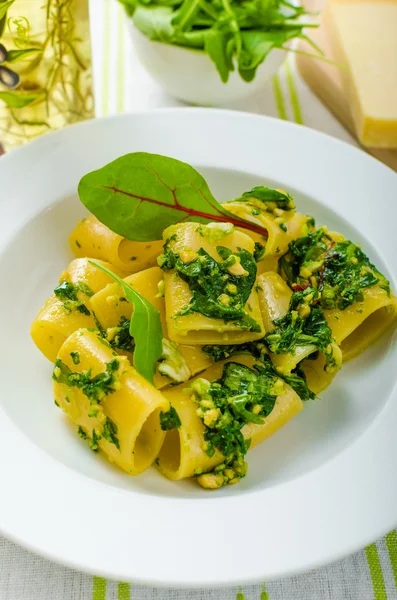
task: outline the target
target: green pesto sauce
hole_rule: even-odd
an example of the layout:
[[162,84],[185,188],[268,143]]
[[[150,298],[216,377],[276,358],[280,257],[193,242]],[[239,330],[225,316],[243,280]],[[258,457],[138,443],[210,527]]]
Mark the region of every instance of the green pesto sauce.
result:
[[[273,410],[277,396],[275,386],[278,376],[267,369],[265,365],[257,364],[252,368],[233,362],[224,365],[221,378],[200,387],[193,384],[193,391],[194,397],[199,407],[198,413],[201,417],[206,427],[204,437],[206,441],[206,453],[212,457],[217,449],[226,457],[232,457],[244,456],[248,450],[247,443],[244,439],[241,430],[245,424],[250,422],[262,424],[266,416]],[[213,414],[214,418],[209,419]],[[216,413],[211,413],[215,409]]]
[[163,431],[168,431],[176,428],[176,429],[180,428],[181,424],[180,418],[175,408],[171,406],[170,410],[164,413],[162,410],[160,413],[160,426]]
[[[244,308],[255,282],[257,269],[254,256],[242,248],[234,255],[231,250],[221,246],[217,246],[217,250],[224,261],[218,262],[209,255],[203,248],[196,253],[197,258],[187,263],[183,262],[178,254],[175,253],[170,249],[170,239],[164,244],[164,254],[160,256],[159,264],[163,270],[175,269],[177,274],[187,283],[192,294],[190,304],[180,311],[178,317],[195,312],[211,318],[221,319],[225,322],[234,321],[242,330],[260,331],[260,326],[254,319],[247,314]],[[246,275],[232,275],[228,269],[238,261],[247,273]]]
[[109,343],[112,348],[116,348],[118,349],[132,352],[134,349],[134,340],[130,333],[130,320],[123,316],[122,316],[116,329],[113,339],[109,340]]
[[75,365],[81,364],[80,363],[80,357],[79,352],[73,351],[70,354],[71,357],[74,364]]
[[289,374],[278,373],[267,353],[267,347],[263,339],[258,341],[237,345],[207,345],[202,348],[205,355],[215,362],[229,358],[234,355],[243,354],[247,354],[253,356],[262,363],[267,372],[275,377],[279,377],[283,379],[300,397],[304,401],[317,398],[315,393],[310,390],[307,384],[305,374],[299,365]]
[[332,341],[332,331],[328,325],[323,312],[319,304],[319,294],[318,289],[309,287],[303,291],[293,293],[290,303],[288,311],[284,316],[274,321],[274,329],[265,335],[264,341],[268,346],[269,350],[275,354],[294,353],[297,347],[311,345],[315,346],[320,352],[324,352],[326,359],[327,368],[336,365],[331,345]]
[[289,284],[303,288],[312,283],[311,277],[315,278],[316,285],[321,293],[320,302],[323,309],[331,309],[336,308],[343,310],[354,303],[362,301],[364,289],[377,285],[390,294],[390,283],[378,270],[360,248],[349,240],[336,242],[321,228],[289,244],[289,252],[280,261],[280,272]]
[[83,302],[79,300],[78,293],[80,292],[89,297],[91,297],[94,293],[87,285],[82,282],[78,282],[76,285],[65,280],[63,281],[54,289],[54,293],[57,298],[62,301],[62,305],[65,311],[69,314],[74,310],[76,310],[88,316],[91,314],[89,310]]
[[292,196],[283,192],[263,186],[258,186],[245,193],[234,201],[240,202],[249,202],[253,200],[259,201],[262,210],[268,212],[272,212],[276,209],[279,209],[287,211],[294,210],[295,206]]
[[118,428],[116,424],[108,417],[106,417],[106,420],[103,426],[102,433],[102,437],[112,444],[116,446],[119,451],[120,449],[120,445],[119,440],[117,436],[118,432]]
[[[63,384],[69,387],[76,387],[82,391],[89,399],[93,409],[109,394],[115,391],[114,385],[117,379],[117,374],[120,364],[118,360],[114,359],[106,364],[105,371],[93,377],[91,375],[92,370],[77,372],[72,372],[70,368],[58,358],[55,363],[53,374],[53,379],[58,383]],[[95,416],[95,414],[90,414],[90,416]]]

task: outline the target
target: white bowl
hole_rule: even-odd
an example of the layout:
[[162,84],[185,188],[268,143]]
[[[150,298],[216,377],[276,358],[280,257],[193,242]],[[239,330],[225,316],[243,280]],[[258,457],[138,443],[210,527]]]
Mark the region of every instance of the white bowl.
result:
[[273,49],[263,63],[258,67],[254,80],[248,83],[241,78],[237,71],[231,72],[227,83],[222,82],[214,63],[205,52],[150,40],[135,27],[131,19],[128,19],[128,25],[136,52],[140,61],[154,80],[172,96],[187,103],[209,106],[220,106],[246,99],[259,91],[263,86],[279,69],[287,57],[288,53],[277,48]]
[[396,287],[395,223],[397,218],[397,174],[363,152],[317,132],[284,121],[231,111],[200,109],[175,109],[147,112],[89,121],[40,138],[0,159],[0,280],[3,285],[0,301],[0,377],[0,532],[30,548],[75,568],[138,584],[203,587],[258,582],[311,569],[344,556],[380,537],[397,525],[397,400],[396,379],[397,341],[391,332],[346,366],[318,401],[306,403],[302,413],[248,455],[249,471],[240,484],[211,493],[189,481],[171,482],[152,469],[134,478],[113,467],[104,457],[94,455],[52,401],[52,366],[39,352],[29,337],[29,326],[44,299],[50,295],[62,270],[72,257],[67,238],[76,221],[86,213],[76,194],[81,176],[128,152],[145,151],[168,155],[190,163],[202,172],[215,196],[222,201],[261,183],[291,191],[300,210],[359,243]]

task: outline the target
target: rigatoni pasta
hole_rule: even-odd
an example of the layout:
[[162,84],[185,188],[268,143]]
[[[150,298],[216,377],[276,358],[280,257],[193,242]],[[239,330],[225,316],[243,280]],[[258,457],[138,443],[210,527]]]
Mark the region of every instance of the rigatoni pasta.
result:
[[[45,303],[37,315],[31,326],[31,336],[36,345],[40,350],[50,361],[54,361],[61,346],[74,331],[80,328],[96,328],[95,314],[91,306],[91,300],[95,293],[107,285],[110,281],[109,277],[90,264],[87,258],[74,259],[61,275],[58,286],[54,288],[54,293]],[[109,263],[98,261],[117,274],[118,270]]]
[[174,226],[164,231],[165,251],[160,259],[164,274],[167,326],[170,339],[180,343],[205,344],[220,344],[241,343],[261,338],[264,332],[257,293],[254,288],[256,276],[256,265],[253,257],[254,243],[246,234],[217,224],[201,225],[188,223]]
[[161,448],[165,434],[160,425],[160,415],[169,411],[170,407],[166,398],[143,378],[130,364],[126,357],[117,355],[109,345],[95,332],[84,328],[73,333],[62,346],[56,359],[53,376],[54,397],[56,402],[77,426],[80,437],[87,440],[94,451],[101,449],[109,459],[128,473],[134,475],[141,473],[153,463]]
[[92,215],[90,215],[79,222],[76,227],[72,232],[69,239],[70,246],[72,251],[76,257],[89,257],[105,261],[111,263],[117,268],[127,273],[134,273],[156,265],[156,259],[162,248],[162,241],[144,242],[137,242],[126,239],[112,231]]

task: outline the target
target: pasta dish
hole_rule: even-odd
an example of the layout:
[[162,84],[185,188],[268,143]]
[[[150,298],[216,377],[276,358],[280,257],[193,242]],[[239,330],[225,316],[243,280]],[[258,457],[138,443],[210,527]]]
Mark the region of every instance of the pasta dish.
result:
[[90,213],[72,231],[69,244],[75,257],[67,266],[53,292],[35,318],[31,330],[32,339],[47,359],[54,363],[53,380],[55,404],[62,409],[93,452],[101,451],[109,460],[130,475],[138,475],[154,464],[164,476],[174,481],[193,477],[203,488],[214,489],[239,482],[247,473],[246,453],[281,428],[330,385],[345,362],[355,358],[396,323],[397,303],[388,281],[358,245],[297,211],[290,193],[260,185],[221,205],[216,201],[202,176],[189,165],[171,158],[145,153],[132,153],[84,176],[79,185],[79,197]]

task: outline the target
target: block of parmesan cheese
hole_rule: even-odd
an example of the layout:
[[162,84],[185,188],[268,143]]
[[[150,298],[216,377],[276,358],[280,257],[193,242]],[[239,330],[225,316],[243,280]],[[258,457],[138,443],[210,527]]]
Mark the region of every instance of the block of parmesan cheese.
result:
[[397,0],[329,0],[324,16],[325,23],[329,32],[336,60],[345,67],[342,73],[346,93],[355,124],[357,137],[364,146],[379,148],[397,148]]

